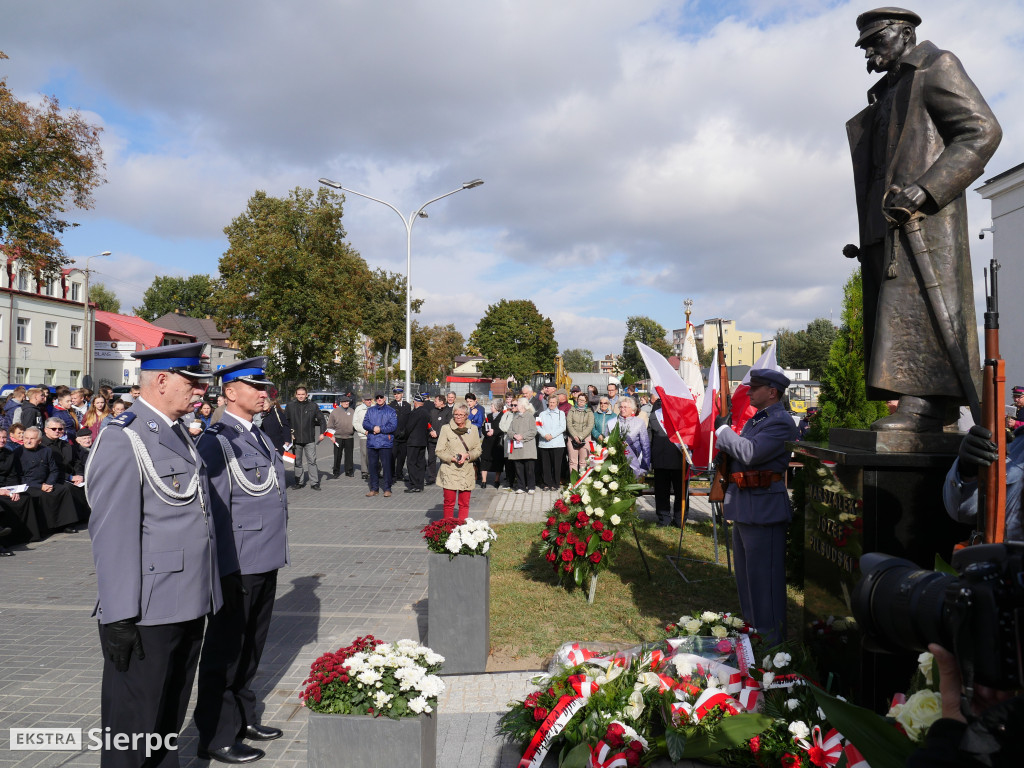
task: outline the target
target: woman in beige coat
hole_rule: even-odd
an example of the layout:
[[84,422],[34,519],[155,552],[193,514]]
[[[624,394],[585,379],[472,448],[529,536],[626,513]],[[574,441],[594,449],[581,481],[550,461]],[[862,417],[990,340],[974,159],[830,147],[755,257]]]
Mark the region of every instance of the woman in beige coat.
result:
[[[475,469],[473,463],[481,454],[481,443],[478,428],[468,423],[468,407],[464,404],[457,404],[453,410],[452,421],[444,424],[439,432],[435,455],[441,463],[436,480],[443,490],[444,510],[443,515],[445,519],[455,517],[465,520],[468,516],[471,493],[475,483]],[[458,500],[458,515],[453,514]]]
[[514,413],[505,437],[512,449],[509,455],[509,460],[515,469],[517,481],[516,493],[535,494],[535,466],[537,455],[537,446],[536,442],[537,428],[533,407],[528,398],[520,397],[515,403]]

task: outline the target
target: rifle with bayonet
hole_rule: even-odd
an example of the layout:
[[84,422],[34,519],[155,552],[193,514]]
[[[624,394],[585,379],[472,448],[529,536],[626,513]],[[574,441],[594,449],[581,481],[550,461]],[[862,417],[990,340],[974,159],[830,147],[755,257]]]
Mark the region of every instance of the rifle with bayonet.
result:
[[989,430],[997,447],[997,460],[979,470],[978,529],[984,536],[984,543],[1000,543],[1004,541],[1006,493],[1006,449],[1007,437],[1005,427],[1005,362],[1001,357],[999,347],[998,272],[1000,265],[993,257],[990,262],[990,269],[985,273],[986,291],[986,309],[984,316],[985,359],[982,374],[982,426]]
[[[728,369],[726,361],[722,323],[718,324],[718,348],[717,363],[719,370],[719,379],[720,387],[718,395],[718,412],[720,416],[731,417],[731,399]],[[724,502],[725,492],[728,484],[730,456],[719,449],[714,460],[714,474],[708,498],[710,502]]]

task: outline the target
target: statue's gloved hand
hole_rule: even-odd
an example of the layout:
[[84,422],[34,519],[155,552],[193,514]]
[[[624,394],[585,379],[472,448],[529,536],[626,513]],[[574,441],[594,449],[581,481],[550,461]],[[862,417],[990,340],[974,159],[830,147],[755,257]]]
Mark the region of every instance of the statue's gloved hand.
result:
[[911,214],[917,211],[927,201],[927,193],[919,185],[913,184],[895,193],[891,198],[887,198],[884,206],[888,209],[898,209],[906,211]]
[[971,478],[976,477],[979,466],[988,466],[998,459],[998,449],[995,443],[991,441],[992,433],[987,429],[979,425],[974,425],[965,436],[958,451],[960,477]]

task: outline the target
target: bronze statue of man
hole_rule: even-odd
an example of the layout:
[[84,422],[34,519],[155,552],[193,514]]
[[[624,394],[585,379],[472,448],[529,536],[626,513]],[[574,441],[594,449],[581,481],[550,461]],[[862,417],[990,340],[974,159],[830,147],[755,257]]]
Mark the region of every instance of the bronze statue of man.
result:
[[[997,120],[956,56],[928,41],[916,42],[920,16],[902,8],[886,7],[862,13],[857,20],[859,35],[856,45],[865,51],[868,72],[885,73],[868,92],[869,106],[847,123],[853,161],[860,230],[860,246],[843,249],[848,256],[858,255],[862,265],[867,392],[871,400],[900,400],[896,412],[872,424],[872,430],[940,431],[949,414],[969,400],[963,381],[977,382],[980,369],[964,190],[981,175],[1003,136]],[[929,292],[930,270],[939,287]]]

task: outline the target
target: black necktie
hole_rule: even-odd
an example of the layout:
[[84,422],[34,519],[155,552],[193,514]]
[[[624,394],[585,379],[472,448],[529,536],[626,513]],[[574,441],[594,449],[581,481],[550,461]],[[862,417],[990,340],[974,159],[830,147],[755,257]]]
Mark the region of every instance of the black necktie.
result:
[[191,440],[189,440],[181,429],[180,425],[177,421],[172,424],[171,431],[173,432],[178,436],[187,447],[191,447]]

